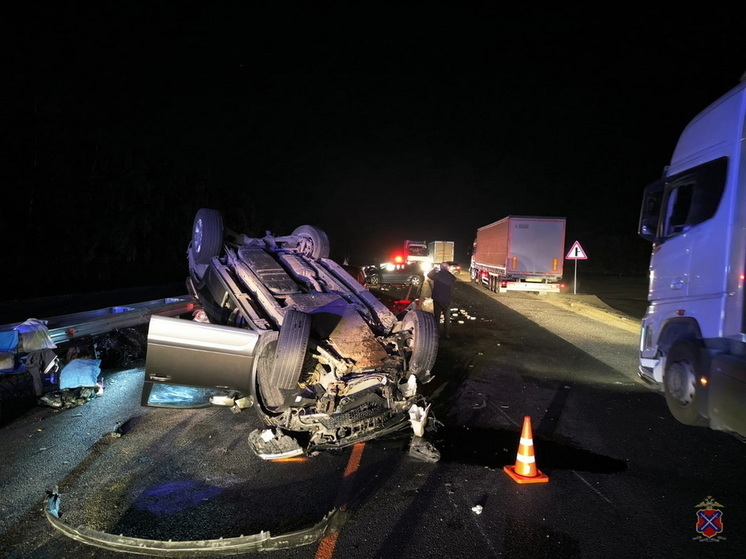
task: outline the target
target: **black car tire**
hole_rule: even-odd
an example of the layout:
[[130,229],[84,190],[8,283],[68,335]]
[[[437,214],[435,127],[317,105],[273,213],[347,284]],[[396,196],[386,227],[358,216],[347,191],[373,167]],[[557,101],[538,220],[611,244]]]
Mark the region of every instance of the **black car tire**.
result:
[[274,353],[269,361],[265,361],[258,371],[258,382],[259,390],[263,400],[270,408],[274,408],[279,411],[287,407],[286,400],[297,392],[299,381],[308,345],[311,323],[311,316],[305,313],[291,309],[286,314],[281,325],[277,341],[274,345]]
[[330,244],[326,233],[322,230],[314,226],[308,225],[302,225],[293,231],[292,236],[298,236],[302,237],[306,240],[307,248],[303,252],[315,259],[328,257],[330,253]]
[[430,378],[429,374],[436,361],[438,345],[438,329],[434,315],[425,310],[409,310],[402,321],[402,330],[412,330],[412,337],[410,343],[409,372],[417,377],[420,381],[425,382]]
[[419,287],[423,284],[422,277],[416,275],[409,277],[409,283],[414,287]]
[[381,276],[377,274],[371,274],[368,278],[367,276],[367,284],[373,287],[376,287],[380,285],[382,280]]
[[700,414],[703,396],[702,388],[698,388],[698,380],[704,370],[703,357],[703,351],[700,345],[690,340],[682,340],[675,343],[671,348],[666,357],[664,377],[663,381],[665,398],[671,414],[681,423],[692,426],[706,426],[710,422]]
[[197,211],[193,224],[190,249],[194,263],[198,265],[204,265],[208,264],[212,258],[219,255],[222,249],[224,232],[222,216],[219,211],[211,209],[202,208]]

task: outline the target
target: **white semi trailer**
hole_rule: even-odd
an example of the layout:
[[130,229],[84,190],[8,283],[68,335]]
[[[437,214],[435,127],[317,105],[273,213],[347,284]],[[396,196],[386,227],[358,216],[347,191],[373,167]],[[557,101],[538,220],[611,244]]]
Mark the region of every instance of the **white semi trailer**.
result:
[[471,256],[470,271],[471,279],[498,293],[511,290],[544,293],[560,293],[562,283],[566,219],[561,217],[508,216],[498,221],[481,227],[477,231]]

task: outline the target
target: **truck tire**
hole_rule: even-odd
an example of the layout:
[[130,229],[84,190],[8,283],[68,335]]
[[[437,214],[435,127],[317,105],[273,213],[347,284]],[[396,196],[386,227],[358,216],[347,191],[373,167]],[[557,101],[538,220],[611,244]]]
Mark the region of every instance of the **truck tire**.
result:
[[412,330],[412,334],[408,344],[410,351],[408,372],[414,375],[422,383],[428,382],[431,378],[430,373],[436,361],[438,345],[438,328],[434,314],[418,309],[407,312],[402,321],[402,330]]
[[191,251],[193,262],[198,265],[204,265],[208,264],[212,258],[219,255],[223,244],[223,221],[220,212],[216,210],[202,208],[197,211],[193,224],[191,243],[189,249]]
[[265,404],[276,411],[282,411],[287,407],[286,403],[298,390],[298,382],[300,378],[309,340],[311,321],[310,315],[291,309],[286,314],[281,325],[277,342],[268,345],[257,372],[259,392]]
[[326,233],[322,230],[314,226],[308,225],[302,225],[293,231],[292,236],[297,236],[302,237],[305,242],[304,246],[301,252],[310,256],[315,259],[328,257],[330,253],[330,244]]
[[669,409],[674,418],[685,425],[696,426],[707,426],[709,422],[706,417],[701,415],[700,409],[705,409],[703,400],[705,396],[698,384],[698,378],[705,372],[702,345],[690,340],[681,340],[674,343],[667,355],[663,381],[665,398]]

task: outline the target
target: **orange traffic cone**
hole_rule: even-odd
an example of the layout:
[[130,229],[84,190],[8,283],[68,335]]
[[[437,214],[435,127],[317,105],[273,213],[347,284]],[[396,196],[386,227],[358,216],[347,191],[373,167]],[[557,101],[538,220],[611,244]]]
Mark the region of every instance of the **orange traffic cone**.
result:
[[525,415],[523,424],[519,446],[517,454],[515,466],[504,466],[504,471],[515,481],[520,484],[537,483],[545,483],[549,481],[549,477],[537,469],[534,452],[531,422],[531,418]]

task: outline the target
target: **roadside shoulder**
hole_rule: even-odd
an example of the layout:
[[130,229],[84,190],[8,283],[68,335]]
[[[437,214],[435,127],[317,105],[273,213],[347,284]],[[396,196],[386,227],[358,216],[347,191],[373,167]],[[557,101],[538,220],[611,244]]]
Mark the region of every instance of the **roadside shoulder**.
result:
[[503,297],[528,297],[575,313],[634,334],[639,334],[640,320],[630,316],[610,306],[595,295],[579,294],[546,294],[540,295],[532,293],[512,292],[501,294],[495,294],[469,281],[461,281],[474,289],[483,290],[498,300]]
[[536,296],[546,302],[555,306],[567,309],[573,312],[618,328],[634,334],[638,334],[640,327],[640,321],[621,312],[609,306],[596,296],[592,295],[547,294],[542,296]]

